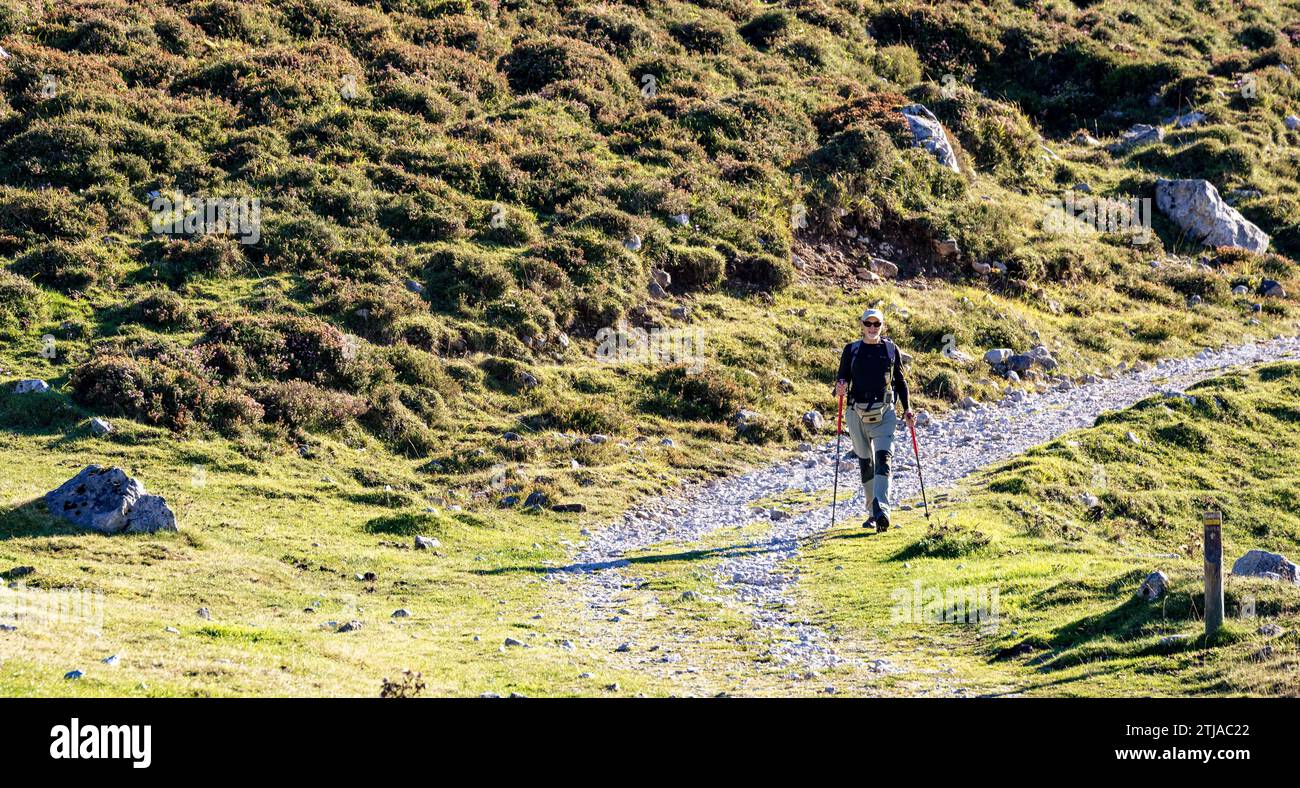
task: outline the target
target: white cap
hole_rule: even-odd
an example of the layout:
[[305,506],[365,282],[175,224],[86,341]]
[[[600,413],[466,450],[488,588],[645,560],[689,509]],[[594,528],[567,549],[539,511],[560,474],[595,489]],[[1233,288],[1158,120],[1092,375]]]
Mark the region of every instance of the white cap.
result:
[[884,313],[877,309],[871,308],[863,312],[860,318],[860,322],[865,322],[868,318],[873,317],[877,318],[883,325],[884,321]]

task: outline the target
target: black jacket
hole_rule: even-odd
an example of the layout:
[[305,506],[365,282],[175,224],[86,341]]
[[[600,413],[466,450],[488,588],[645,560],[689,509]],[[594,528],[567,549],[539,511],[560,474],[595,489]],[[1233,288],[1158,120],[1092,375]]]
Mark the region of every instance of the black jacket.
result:
[[[849,381],[848,398],[850,402],[867,403],[883,401],[886,388],[892,383],[895,399],[906,413],[909,409],[909,389],[902,370],[901,357],[896,357],[894,364],[890,362],[886,339],[876,343],[856,342],[847,344],[842,353],[837,379]],[[856,343],[859,347],[855,355],[853,349]]]

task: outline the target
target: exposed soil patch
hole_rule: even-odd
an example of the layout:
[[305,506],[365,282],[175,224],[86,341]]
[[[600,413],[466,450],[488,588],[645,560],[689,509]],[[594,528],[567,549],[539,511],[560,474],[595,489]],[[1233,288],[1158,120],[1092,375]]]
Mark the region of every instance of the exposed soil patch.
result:
[[793,250],[796,266],[803,281],[832,283],[852,292],[886,279],[898,280],[904,284],[910,279],[927,278],[949,281],[957,279],[960,272],[960,253],[948,256],[942,255],[936,247],[936,239],[928,228],[909,222],[885,223],[877,230],[864,230],[847,223],[839,232],[806,231],[794,240]]

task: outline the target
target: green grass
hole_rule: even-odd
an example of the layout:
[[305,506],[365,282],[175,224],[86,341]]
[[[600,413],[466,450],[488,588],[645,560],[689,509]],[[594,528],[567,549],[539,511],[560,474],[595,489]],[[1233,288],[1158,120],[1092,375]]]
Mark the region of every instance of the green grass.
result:
[[[81,460],[123,464],[169,500],[183,528],[176,536],[104,537],[66,534],[26,503],[73,470],[71,461],[53,466],[9,435],[4,439],[6,456],[31,472],[5,478],[0,495],[14,507],[3,518],[0,564],[33,565],[38,571],[22,579],[29,587],[90,589],[102,593],[103,629],[96,635],[71,622],[45,626],[20,622],[19,631],[6,633],[3,694],[376,695],[382,678],[409,666],[423,673],[431,694],[578,692],[577,673],[545,639],[547,625],[531,619],[541,600],[537,574],[483,575],[483,569],[532,566],[564,556],[558,540],[578,536],[575,518],[532,518],[514,514],[494,516],[408,514],[409,521],[431,525],[412,530],[437,535],[443,546],[436,551],[414,551],[409,536],[371,530],[388,507],[348,502],[344,495],[358,486],[346,477],[354,469],[400,471],[363,454],[341,451],[329,461],[279,458],[258,462],[256,475],[240,469],[248,463],[225,447],[195,442],[178,443],[154,430],[128,428],[111,443],[82,439],[67,451]],[[320,627],[323,621],[362,621],[361,631],[340,634]],[[498,651],[507,635],[538,644],[536,649]],[[64,681],[62,674],[78,666],[88,674],[80,682]],[[202,486],[194,486],[191,463],[203,466]],[[97,660],[119,653],[119,666],[100,665]],[[410,618],[389,618],[399,606],[411,610]],[[197,617],[198,607],[210,609],[211,622]],[[368,571],[377,574],[374,583],[355,579]]]

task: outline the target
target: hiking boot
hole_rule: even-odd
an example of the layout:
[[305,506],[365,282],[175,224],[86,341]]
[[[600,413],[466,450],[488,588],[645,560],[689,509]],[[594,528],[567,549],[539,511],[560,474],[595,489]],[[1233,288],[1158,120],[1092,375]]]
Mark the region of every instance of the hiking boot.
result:
[[882,533],[888,530],[890,526],[890,521],[888,515],[882,512],[876,515],[875,520],[876,529],[877,533]]
[[870,530],[877,527],[876,521],[873,519],[866,519],[862,524],[862,528]]

